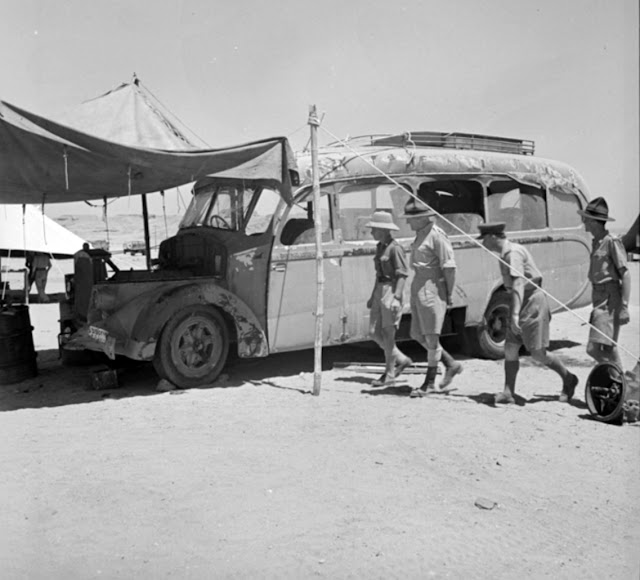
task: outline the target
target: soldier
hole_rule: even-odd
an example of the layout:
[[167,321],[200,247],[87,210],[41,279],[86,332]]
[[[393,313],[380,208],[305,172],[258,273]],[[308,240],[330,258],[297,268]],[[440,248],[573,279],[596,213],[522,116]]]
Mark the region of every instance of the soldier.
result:
[[[434,223],[435,213],[431,208],[421,201],[411,198],[405,206],[403,217],[408,221],[411,228],[416,234],[412,247],[411,264],[415,274],[411,286],[411,337],[422,345],[427,351],[427,372],[423,384],[411,391],[410,397],[420,397],[430,393],[446,392],[453,378],[463,370],[463,366],[441,347],[439,339],[448,305],[452,305],[452,296],[455,285],[456,266],[452,246],[445,233]],[[437,390],[435,385],[438,363],[441,359],[445,367],[445,376]]]
[[522,343],[530,351],[533,359],[553,370],[562,378],[562,390],[559,398],[560,402],[569,402],[573,396],[578,382],[577,376],[568,371],[559,358],[547,352],[549,341],[549,324],[552,317],[546,296],[539,288],[528,282],[529,279],[538,286],[542,286],[542,277],[528,250],[521,245],[506,239],[504,223],[483,223],[478,226],[480,233],[479,238],[487,249],[499,255],[503,261],[499,263],[504,285],[511,295],[510,317],[505,340],[505,384],[504,391],[496,396],[495,402],[501,404],[513,404],[517,374],[519,369],[519,350]]
[[27,256],[27,263],[29,270],[29,291],[34,283],[35,283],[38,294],[38,298],[39,302],[49,302],[49,298],[45,291],[48,277],[48,273],[51,267],[51,262],[49,254],[42,252],[35,252]]
[[393,222],[391,215],[383,210],[373,213],[370,222],[365,225],[371,229],[372,237],[378,242],[374,259],[376,278],[371,296],[366,305],[370,310],[370,333],[373,340],[383,349],[385,356],[385,372],[380,378],[373,381],[371,386],[393,385],[397,376],[413,363],[395,344],[395,336],[402,314],[403,291],[408,272],[404,251],[400,245],[392,236],[392,231],[400,230]]
[[586,231],[593,236],[593,242],[589,272],[589,279],[593,287],[592,296],[593,308],[590,319],[591,326],[586,352],[599,363],[610,362],[618,365],[623,370],[619,353],[616,344],[619,334],[620,326],[629,323],[628,305],[630,296],[631,281],[627,263],[626,253],[619,238],[612,236],[606,228],[606,222],[615,220],[608,216],[608,206],[605,198],[599,197],[590,202],[585,209],[579,211]]

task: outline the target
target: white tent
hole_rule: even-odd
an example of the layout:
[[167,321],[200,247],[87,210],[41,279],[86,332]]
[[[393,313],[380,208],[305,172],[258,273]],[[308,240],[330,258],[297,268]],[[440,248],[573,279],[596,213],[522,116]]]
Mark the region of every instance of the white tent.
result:
[[0,256],[24,257],[25,252],[42,252],[50,254],[57,258],[71,257],[74,253],[81,249],[85,241],[81,238],[43,214],[40,210],[27,204],[23,215],[23,206],[17,205],[0,205]]

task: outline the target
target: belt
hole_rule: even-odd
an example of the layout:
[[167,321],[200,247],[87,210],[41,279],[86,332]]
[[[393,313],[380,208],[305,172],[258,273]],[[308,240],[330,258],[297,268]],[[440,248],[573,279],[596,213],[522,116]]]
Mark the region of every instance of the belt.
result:
[[377,282],[380,283],[391,283],[392,281],[392,279],[384,276],[378,276],[377,278]]

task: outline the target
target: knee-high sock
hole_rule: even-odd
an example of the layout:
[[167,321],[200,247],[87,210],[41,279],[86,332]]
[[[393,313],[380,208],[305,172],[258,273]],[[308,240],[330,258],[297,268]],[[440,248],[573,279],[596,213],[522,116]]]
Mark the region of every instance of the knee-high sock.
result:
[[519,361],[513,361],[505,360],[504,366],[505,370],[505,388],[509,390],[513,394],[515,391],[516,379],[519,369]]

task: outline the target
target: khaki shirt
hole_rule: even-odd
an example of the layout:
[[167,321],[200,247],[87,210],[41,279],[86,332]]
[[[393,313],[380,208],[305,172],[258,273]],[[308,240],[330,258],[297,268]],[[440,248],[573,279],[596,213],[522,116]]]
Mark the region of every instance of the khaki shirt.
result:
[[601,284],[609,282],[619,282],[627,269],[627,262],[626,253],[620,239],[607,232],[604,237],[598,240],[594,239],[592,245],[589,273],[588,277],[592,284]]
[[411,266],[416,272],[416,274],[425,273],[431,270],[441,270],[445,268],[455,268],[456,266],[453,248],[449,239],[442,229],[434,224],[427,232],[426,228],[418,231],[415,239],[412,244],[411,261]]
[[[499,264],[504,284],[507,289],[512,289],[515,278],[523,277],[527,280],[531,280],[539,286],[542,284],[542,276],[533,259],[529,251],[522,245],[507,240],[504,245],[501,255],[502,260],[508,264],[508,266],[501,262]],[[531,284],[526,283],[523,290],[528,293],[533,291],[537,288]]]
[[376,253],[374,259],[377,280],[381,282],[384,281],[393,281],[400,277],[408,277],[408,272],[404,250],[395,239],[391,239],[388,243],[379,242],[376,247]]

